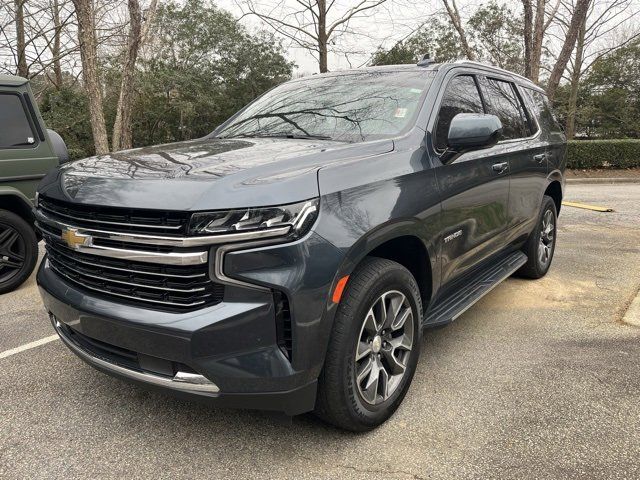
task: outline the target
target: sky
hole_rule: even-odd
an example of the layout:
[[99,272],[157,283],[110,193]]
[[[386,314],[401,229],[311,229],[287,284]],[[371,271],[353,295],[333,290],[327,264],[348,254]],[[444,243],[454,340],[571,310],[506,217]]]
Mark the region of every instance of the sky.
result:
[[[346,54],[329,53],[329,65],[331,70],[335,70],[361,66],[366,63],[379,45],[390,46],[407,36],[429,18],[442,4],[436,0],[412,1],[397,0],[393,2],[388,2],[365,16],[352,20],[351,27],[356,31],[364,33],[360,35],[346,35],[340,39],[340,47],[350,52]],[[284,44],[287,49],[288,55],[297,65],[296,74],[310,74],[318,71],[318,64],[316,59],[307,51],[301,48],[293,48],[286,40]],[[231,12],[238,17],[242,15],[243,9],[239,6],[240,0],[215,0],[218,6]],[[334,8],[334,14],[329,16],[329,22],[333,21],[356,2],[345,0],[336,0]],[[268,30],[255,15],[242,18],[242,23],[253,31],[262,27]],[[259,2],[267,8],[279,3],[279,0],[263,0]],[[295,0],[285,1],[290,4],[295,5]]]

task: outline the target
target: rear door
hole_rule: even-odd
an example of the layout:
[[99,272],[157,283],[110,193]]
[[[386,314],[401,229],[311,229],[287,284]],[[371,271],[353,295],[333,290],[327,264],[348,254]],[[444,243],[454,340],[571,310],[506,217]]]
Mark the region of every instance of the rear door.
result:
[[508,242],[521,240],[528,235],[537,218],[541,203],[541,197],[545,189],[547,172],[547,139],[542,136],[534,115],[529,111],[523,100],[524,94],[510,78],[487,76],[480,79],[486,101],[488,112],[498,116],[503,124],[503,133],[500,143],[507,153],[510,171],[510,191],[508,208],[507,235]]
[[486,258],[505,247],[503,235],[507,225],[507,209],[509,192],[508,161],[496,148],[469,152],[459,156],[449,163],[444,163],[448,131],[452,118],[459,113],[485,113],[486,109],[475,76],[471,73],[459,73],[449,78],[437,104],[436,116],[431,125],[431,144],[435,154],[435,171],[441,195],[441,252],[442,284],[452,281]]
[[25,86],[11,89],[0,86],[0,185],[15,187],[28,198],[33,200],[37,186],[48,170],[57,165],[57,159],[53,156],[37,117],[35,107],[29,95],[29,89]]

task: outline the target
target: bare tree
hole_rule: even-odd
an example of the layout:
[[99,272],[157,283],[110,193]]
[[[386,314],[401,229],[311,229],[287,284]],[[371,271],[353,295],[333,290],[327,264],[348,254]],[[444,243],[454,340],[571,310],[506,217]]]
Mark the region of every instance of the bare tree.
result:
[[280,35],[288,39],[296,46],[307,50],[317,55],[320,73],[328,72],[328,56],[330,45],[335,42],[336,38],[349,31],[349,23],[363,14],[372,10],[386,2],[388,0],[358,0],[350,7],[333,18],[333,13],[337,11],[336,0],[297,0],[293,1],[281,0],[275,5],[263,5],[254,0],[246,0],[237,4],[243,11],[245,15],[254,15]]
[[[566,130],[567,138],[573,138],[575,134],[575,127],[578,93],[581,79],[587,74],[594,62],[603,56],[630,43],[640,36],[640,30],[637,26],[633,27],[630,23],[634,18],[640,16],[640,11],[636,7],[636,0],[612,0],[600,1],[590,0],[589,9],[584,21],[579,30],[574,53],[567,69],[569,84],[569,95],[567,107]],[[564,12],[560,12],[557,19],[563,33],[568,28],[570,19],[566,18]],[[573,11],[573,0],[566,0],[563,4],[565,11],[569,12]],[[622,30],[626,31],[625,27],[632,27],[623,37],[619,36]]]
[[26,42],[25,35],[24,12],[24,6],[25,0],[15,0],[15,8],[16,10],[15,17],[17,44],[17,70],[19,75],[25,78],[29,76],[29,71],[26,58]]
[[571,72],[569,103],[567,111],[567,118],[565,131],[567,138],[572,139],[575,135],[575,119],[577,103],[577,99],[584,52],[587,15],[585,18],[581,25],[580,25],[576,42],[576,51],[572,74]]
[[78,27],[78,36],[84,84],[87,94],[89,106],[90,119],[96,154],[99,155],[108,153],[109,149],[106,127],[103,110],[103,103],[100,79],[98,70],[96,29],[94,5],[92,0],[73,0],[76,12]]
[[131,119],[135,68],[138,52],[140,45],[142,29],[142,13],[138,0],[128,0],[128,8],[130,20],[130,28],[128,40],[128,46],[125,55],[121,85],[115,120],[113,129],[112,146],[113,151],[124,149],[131,148],[132,144]]
[[539,78],[541,66],[545,34],[556,15],[561,1],[557,0],[551,8],[547,11],[548,4],[547,0],[535,0],[535,17],[532,0],[522,0],[524,10],[524,14],[523,18],[524,22],[523,31],[525,51],[525,75],[535,83],[539,83]]
[[60,88],[63,82],[62,70],[60,58],[61,50],[61,39],[62,25],[60,19],[60,7],[59,0],[54,0],[52,4],[52,14],[54,25],[54,30],[53,34],[54,36],[53,43],[51,50],[53,58],[54,82],[57,88]]
[[477,60],[475,54],[468,41],[466,33],[464,29],[459,11],[456,4],[455,0],[451,0],[451,6],[447,0],[443,0],[447,13],[460,38],[463,50],[468,59],[473,61]]
[[566,36],[560,52],[550,75],[547,86],[547,95],[552,102],[575,46],[579,31],[585,20],[588,10],[590,0],[577,0],[575,6],[571,15],[571,19],[567,29]]

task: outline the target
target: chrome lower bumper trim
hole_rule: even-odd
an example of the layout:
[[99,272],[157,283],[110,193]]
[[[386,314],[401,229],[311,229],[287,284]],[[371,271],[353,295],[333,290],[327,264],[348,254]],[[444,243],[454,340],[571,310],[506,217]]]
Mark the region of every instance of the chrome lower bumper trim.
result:
[[196,393],[215,393],[219,392],[219,387],[202,375],[185,372],[177,372],[173,378],[165,377],[122,367],[96,357],[79,346],[73,341],[66,336],[59,321],[53,316],[51,320],[57,333],[65,345],[83,360],[91,365],[110,371],[128,378],[157,386],[180,391]]

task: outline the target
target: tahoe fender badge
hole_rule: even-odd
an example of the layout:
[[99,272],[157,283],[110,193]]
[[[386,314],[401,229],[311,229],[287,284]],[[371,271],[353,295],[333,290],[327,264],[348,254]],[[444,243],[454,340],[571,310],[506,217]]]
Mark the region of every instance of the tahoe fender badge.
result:
[[459,230],[445,237],[444,238],[444,243],[447,243],[461,236],[462,236],[462,230]]

